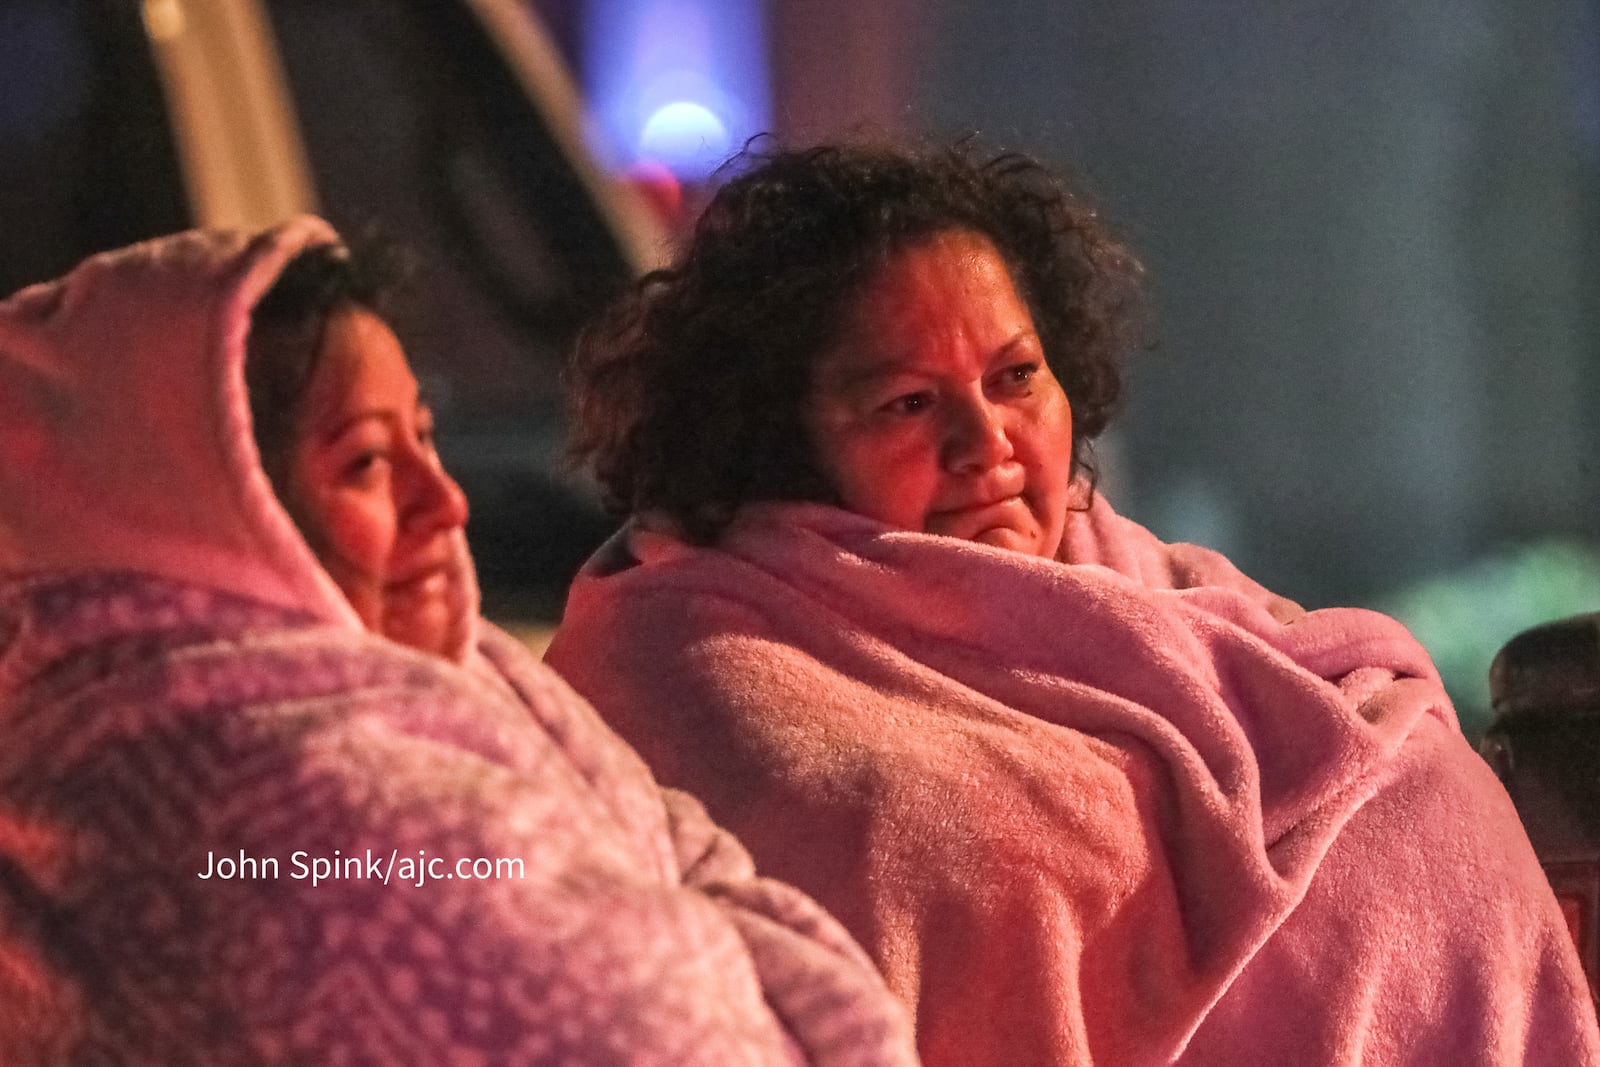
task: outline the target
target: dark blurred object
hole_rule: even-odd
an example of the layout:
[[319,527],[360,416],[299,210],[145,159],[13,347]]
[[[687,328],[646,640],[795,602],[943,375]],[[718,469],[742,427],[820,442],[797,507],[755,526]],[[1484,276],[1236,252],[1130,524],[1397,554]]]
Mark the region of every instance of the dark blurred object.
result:
[[1600,612],[1555,621],[1526,630],[1505,644],[1490,668],[1491,700],[1498,715],[1570,712],[1577,715],[1600,715]]
[[1503,647],[1490,668],[1491,697],[1496,716],[1480,748],[1508,790],[1556,894],[1581,955],[1592,991],[1600,992],[1600,612],[1558,620],[1522,632]]
[[136,5],[112,0],[14,0],[0,6],[0,232],[5,234],[5,255],[0,258],[0,298],[25,285],[61,275],[85,255],[191,225],[179,159],[170,132],[162,86]]

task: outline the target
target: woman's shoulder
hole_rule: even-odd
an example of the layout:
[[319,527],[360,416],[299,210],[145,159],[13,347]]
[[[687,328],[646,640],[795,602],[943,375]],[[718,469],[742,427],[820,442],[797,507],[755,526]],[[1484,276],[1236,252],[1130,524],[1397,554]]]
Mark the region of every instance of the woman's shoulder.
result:
[[1300,605],[1265,588],[1245,574],[1222,553],[1205,546],[1186,542],[1167,542],[1136,521],[1116,512],[1103,493],[1088,489],[1087,505],[1069,513],[1058,560],[1068,564],[1104,566],[1150,590],[1220,589],[1235,593],[1266,609],[1278,622],[1290,622],[1305,614]]
[[[285,774],[308,773],[360,789],[363,775],[389,781],[449,773],[465,781],[498,768],[527,770],[562,762],[561,740],[491,672],[469,670],[367,633],[224,592],[123,571],[16,577],[0,586],[0,704],[5,712],[0,773],[30,778],[96,776],[105,760],[127,771],[129,793],[183,792],[195,784],[190,775],[144,773],[201,759],[275,766]],[[538,684],[541,708],[576,700],[556,678],[525,654],[521,677]],[[147,753],[123,768],[133,752]]]
[[674,646],[684,632],[705,630],[707,622],[718,618],[755,624],[762,616],[762,589],[780,580],[726,544],[696,545],[659,520],[635,518],[610,539],[583,565],[569,589],[562,617],[545,658],[560,670],[559,661],[570,655],[576,646],[603,642],[615,654],[638,642],[654,643],[652,636]]

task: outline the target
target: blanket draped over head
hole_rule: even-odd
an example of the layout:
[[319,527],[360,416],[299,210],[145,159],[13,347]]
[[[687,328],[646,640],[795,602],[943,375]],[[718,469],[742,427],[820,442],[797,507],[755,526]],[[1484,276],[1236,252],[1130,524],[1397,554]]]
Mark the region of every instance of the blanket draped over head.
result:
[[367,633],[273,495],[252,441],[242,366],[251,307],[296,251],[336,236],[309,217],[258,237],[194,232],[94,258],[58,282],[28,289],[0,305],[0,1064],[68,1064],[910,1064],[909,1024],[862,952],[818,906],[790,887],[755,876],[747,855],[687,797],[663,789],[585,703],[508,637],[476,620],[476,586],[464,580],[454,655],[428,656]]
[[1071,518],[1061,563],[943,537],[889,530],[869,519],[815,504],[749,505],[713,548],[692,547],[646,521],[623,530],[580,573],[548,660],[641,752],[663,782],[693,790],[768,870],[809,890],[870,949],[896,993],[914,1008],[923,1062],[941,1067],[1067,1064],[1575,1064],[1600,1062],[1594,1013],[1562,918],[1504,791],[1462,737],[1430,659],[1398,622],[1358,609],[1306,612],[1252,583],[1218,555],[1194,546],[1164,544],[1099,501]]

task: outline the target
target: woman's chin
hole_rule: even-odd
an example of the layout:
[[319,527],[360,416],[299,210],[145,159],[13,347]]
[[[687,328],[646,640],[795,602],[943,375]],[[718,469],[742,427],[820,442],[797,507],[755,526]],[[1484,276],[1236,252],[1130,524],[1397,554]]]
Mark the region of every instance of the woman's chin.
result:
[[995,547],[1007,549],[1029,555],[1042,554],[1039,550],[1039,536],[1035,533],[1004,526],[995,526],[980,531],[965,539]]
[[458,629],[453,619],[442,613],[436,617],[396,619],[389,619],[384,628],[384,636],[400,644],[429,654],[447,657],[454,651]]
[[448,657],[455,651],[464,628],[461,609],[446,597],[441,596],[422,603],[408,603],[400,606],[402,610],[388,612],[383,620],[382,633],[393,641],[424,652]]
[[937,521],[929,524],[929,531],[1030,555],[1043,555],[1044,534],[1020,496],[983,508],[943,513],[937,516]]

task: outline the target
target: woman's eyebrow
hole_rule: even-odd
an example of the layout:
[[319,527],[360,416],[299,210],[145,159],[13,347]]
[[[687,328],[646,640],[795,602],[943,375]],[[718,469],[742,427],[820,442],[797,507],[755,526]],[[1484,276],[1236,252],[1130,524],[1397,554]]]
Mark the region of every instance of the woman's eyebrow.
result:
[[1016,349],[1024,347],[1038,350],[1042,353],[1042,342],[1039,337],[1036,330],[1030,327],[1022,329],[1005,342],[996,348],[991,354],[991,358],[1003,355]]
[[863,366],[852,369],[839,379],[839,385],[846,390],[856,390],[866,388],[886,380],[898,377],[921,376],[930,376],[929,372],[909,360],[896,357],[875,359]]
[[[865,364],[842,375],[838,385],[845,390],[854,391],[864,389],[884,380],[901,376],[914,377],[936,377],[940,372],[920,364],[912,357],[891,356],[887,357],[869,357]],[[1030,349],[1030,354],[1042,354],[1042,344],[1035,329],[1026,326],[989,352],[986,358],[989,363],[1013,353],[1020,348]]]
[[319,435],[324,444],[332,444],[363,423],[369,421],[378,421],[388,425],[397,424],[400,420],[400,413],[392,408],[373,408],[352,413],[342,417]]

